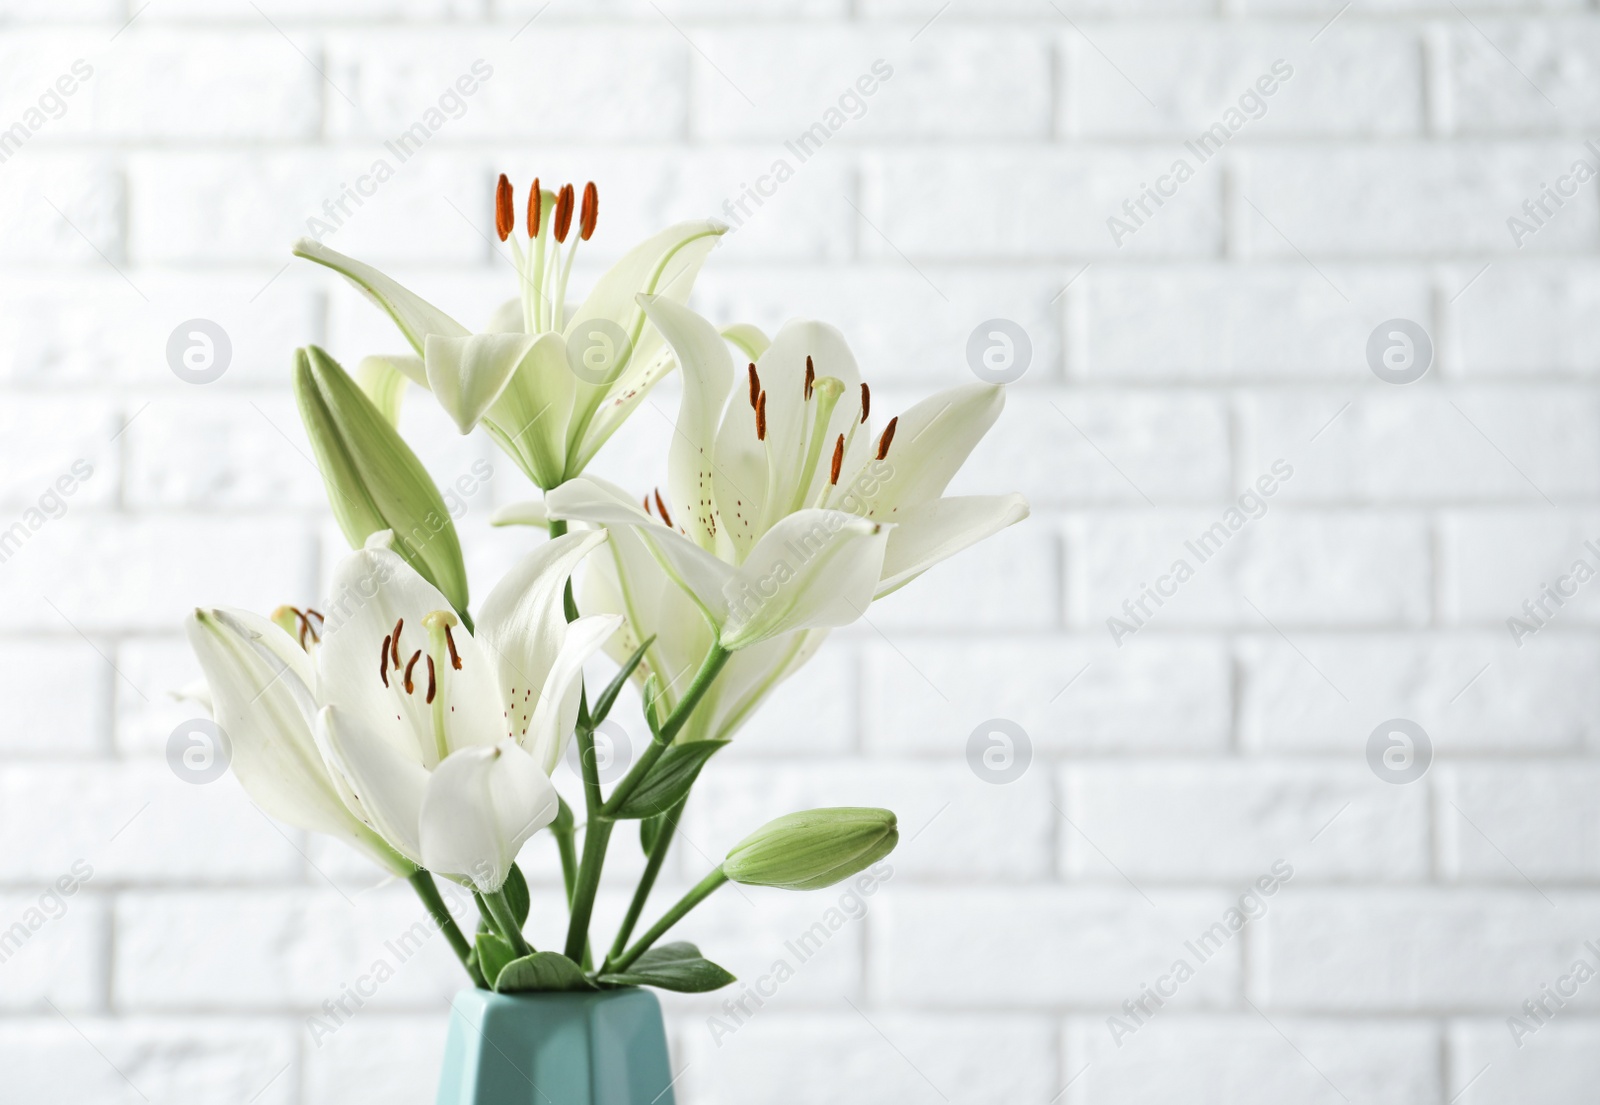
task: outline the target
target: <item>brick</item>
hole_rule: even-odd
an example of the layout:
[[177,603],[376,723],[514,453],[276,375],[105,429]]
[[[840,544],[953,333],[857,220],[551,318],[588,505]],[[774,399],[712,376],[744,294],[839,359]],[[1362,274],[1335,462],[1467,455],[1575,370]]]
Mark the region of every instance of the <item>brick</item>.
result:
[[1375,1018],[1358,1023],[1274,1016],[1269,1022],[1254,1014],[1205,1017],[1163,1010],[1154,1022],[1116,1045],[1104,1023],[1074,1019],[1067,1030],[1067,1070],[1083,1072],[1064,1100],[1075,1105],[1112,1105],[1169,1098],[1201,1084],[1241,1105],[1258,1105],[1287,1100],[1330,1103],[1346,1099],[1401,1105],[1439,1097],[1438,1031],[1426,1023]]
[[291,1105],[295,1102],[294,1041],[284,1026],[266,1020],[239,1018],[130,1019],[74,1016],[70,1023],[50,1013],[15,1023],[0,1040],[10,1086],[25,1100],[125,1100],[137,1096],[149,1100],[179,1100],[197,1105],[220,1105],[252,1098],[264,1105]]
[[[0,177],[0,239],[0,249],[9,264],[72,265],[99,273],[114,272],[126,260],[123,245],[126,193],[123,176],[113,158],[102,154],[43,148],[43,136],[35,136],[5,163],[7,171]],[[138,294],[134,284],[126,294]],[[120,274],[126,284],[126,271]]]
[[[1088,1003],[1114,1006],[1138,996],[1144,986],[1184,953],[1183,942],[1219,919],[1232,903],[1218,891],[1152,892],[1147,899],[1133,888],[981,890],[913,889],[896,887],[885,905],[886,931],[873,962],[873,992],[882,1000],[941,1009],[984,1007],[1048,1010]],[[1213,1007],[1230,1001],[1240,982],[1238,943],[1229,942],[1199,966],[1171,1003],[1185,1008]],[[1020,948],[1030,949],[1027,971],[999,972],[989,966]],[[1059,938],[1064,931],[1074,934],[1069,942]],[[927,970],[934,961],[941,965],[938,971]]]
[[707,853],[717,857],[768,820],[794,810],[835,806],[866,806],[892,809],[898,817],[901,841],[891,859],[898,879],[946,878],[979,881],[1017,881],[1047,877],[1051,867],[1051,839],[1058,817],[1051,805],[1050,782],[1045,771],[1034,772],[1009,785],[994,785],[975,775],[965,763],[938,764],[868,761],[851,767],[795,765],[786,767],[714,765],[703,777],[682,829]]
[[228,978],[228,1007],[237,1010],[315,1012],[353,986],[373,991],[358,1009],[435,1009],[465,982],[465,975],[441,935],[432,933],[418,945],[398,942],[420,924],[413,941],[429,930],[425,912],[408,887],[395,886],[350,898],[323,883],[321,889],[196,892],[131,893],[120,896],[114,916],[118,953],[112,979],[118,1007],[131,1011],[173,1011],[207,1008],[216,1003],[218,978]]
[[1600,777],[1589,763],[1554,760],[1528,763],[1466,763],[1443,765],[1435,782],[1439,799],[1436,806],[1442,868],[1452,879],[1465,882],[1494,882],[1526,887],[1528,881],[1592,881],[1600,864],[1600,842],[1595,839],[1588,811],[1591,796]]
[[[909,49],[902,29],[783,28],[714,32],[695,40],[708,59],[691,67],[696,114],[694,137],[708,139],[766,139],[774,143],[773,154],[797,167],[818,142],[856,143],[882,137],[1038,137],[1049,133],[1050,39],[1024,30],[971,29],[958,36],[932,36]],[[751,102],[768,107],[751,111]]]
[[[1586,377],[1595,371],[1595,335],[1590,332],[1596,317],[1589,306],[1600,299],[1600,272],[1582,262],[1519,260],[1494,263],[1463,295],[1454,314],[1459,346],[1458,364],[1462,375],[1518,377],[1543,374]],[[1460,272],[1457,287],[1465,286],[1478,268]]]
[[[1369,378],[1363,350],[1373,325],[1392,317],[1428,318],[1429,284],[1420,269],[1330,266],[1328,272],[1355,304],[1345,304],[1323,279],[1296,258],[1292,261],[1223,265],[1177,263],[1159,266],[1097,266],[1073,286],[1085,302],[1081,339],[1087,354],[1082,374],[1096,379],[1125,380],[1264,378],[1302,382],[1312,375],[1364,383]],[[1164,320],[1161,326],[1151,326],[1152,317]]]
[[1043,1099],[1055,1091],[1053,1047],[1048,1020],[1023,1017],[931,1017],[864,1009],[857,1013],[840,1002],[836,1013],[801,1017],[761,1011],[731,1035],[719,1035],[720,1047],[703,1027],[690,1026],[684,1034],[682,1099],[706,1105],[754,1100],[825,1100],[843,1102],[913,1101],[938,1096],[977,1104]]
[[1507,1021],[1514,1014],[1531,1026],[1531,1022],[1515,1008],[1506,1008],[1501,1016],[1452,1020],[1448,1040],[1449,1091],[1463,1094],[1469,1085],[1474,1098],[1488,1105],[1511,1105],[1535,1095],[1550,1101],[1581,1092],[1600,1072],[1593,1047],[1600,1036],[1600,1023],[1595,1018],[1570,1011],[1558,1011],[1556,1018],[1537,1028],[1533,1035],[1521,1035],[1521,1047],[1517,1046]]
[[[200,704],[179,696],[203,680],[201,669],[185,637],[175,635],[160,637],[138,637],[122,640],[111,655],[126,681],[85,643],[78,641],[79,661],[97,667],[100,678],[115,696],[113,740],[118,753],[162,757],[172,732],[182,722],[208,715]],[[179,625],[170,627],[174,634],[182,633]]]
[[1423,788],[1388,785],[1375,777],[1363,763],[1231,762],[1211,764],[1083,764],[1062,772],[1064,808],[1072,823],[1062,820],[1059,831],[1066,875],[1115,882],[1121,879],[1226,883],[1243,892],[1281,860],[1292,866],[1294,883],[1331,880],[1403,881],[1425,877],[1429,870],[1428,800]]
[[[1165,135],[1174,139],[1172,153],[1198,167],[1201,159],[1178,143],[1193,140],[1218,123],[1235,134],[1226,144],[1251,143],[1268,134],[1416,134],[1422,123],[1422,53],[1418,40],[1395,26],[1349,23],[1330,28],[1308,49],[1320,21],[1237,28],[1226,24],[1189,23],[1148,26],[1098,25],[1062,35],[1071,81],[1063,84],[1063,116],[1073,132],[1094,136]],[[1263,96],[1257,81],[1264,76],[1275,92]],[[1244,123],[1223,116],[1230,107]]]
[[[490,49],[477,29],[436,28],[421,37],[409,26],[329,34],[325,38],[329,81],[339,90],[328,97],[330,133],[338,136],[399,143],[400,136],[419,123],[435,134],[428,142],[490,137],[500,141],[510,137],[591,141],[639,140],[660,141],[683,132],[687,107],[687,44],[660,21],[636,29],[611,26],[562,27],[540,22],[519,35],[510,50]],[[517,181],[519,195],[528,182]]]
[[0,747],[8,754],[38,754],[50,756],[68,756],[102,750],[110,714],[113,673],[102,657],[76,637],[70,640],[38,640],[0,643],[0,692],[12,711],[9,724],[0,731]]
[[[1320,267],[1323,260],[1369,255],[1405,257],[1513,252],[1517,247],[1505,221],[1520,213],[1522,203],[1533,195],[1536,182],[1571,161],[1565,146],[1524,142],[1484,142],[1428,146],[1405,145],[1316,147],[1293,144],[1241,151],[1241,199],[1255,203],[1259,213],[1240,203],[1239,250],[1248,257],[1294,258],[1298,252]],[[1525,252],[1588,252],[1600,238],[1600,210],[1569,205],[1540,232],[1522,242]]]
[[182,781],[163,761],[129,763],[12,765],[0,769],[0,784],[7,796],[0,819],[12,839],[25,843],[0,865],[0,876],[11,882],[52,881],[81,859],[93,866],[95,883],[198,881],[264,881],[296,876],[302,867],[294,828],[274,828],[255,810],[231,776],[206,785]]
[[[1525,885],[1519,889],[1482,890],[1287,889],[1263,921],[1259,940],[1251,945],[1251,999],[1268,1011],[1393,1012],[1473,1011],[1508,1014],[1528,998],[1537,996],[1539,984],[1563,973],[1600,929],[1600,902],[1590,894],[1555,890],[1547,896]],[[1581,994],[1574,1004],[1593,1009],[1594,996]]]
[[694,290],[698,308],[709,318],[748,321],[774,335],[786,319],[797,316],[824,319],[845,333],[863,376],[875,389],[887,385],[927,391],[969,383],[975,378],[967,353],[968,342],[982,324],[998,317],[1018,323],[1028,335],[1031,357],[1019,383],[1028,385],[1058,381],[1061,371],[1060,294],[1077,269],[1030,266],[993,270],[926,265],[927,280],[895,258],[891,261],[849,266],[731,266],[719,259],[705,269]]
[[99,1009],[103,1001],[103,978],[107,969],[106,902],[92,890],[79,887],[72,895],[64,895],[50,883],[59,876],[73,877],[66,867],[42,877],[38,883],[0,895],[0,930],[5,940],[3,967],[7,984],[0,1005],[8,1011],[36,1011],[49,1015],[50,1004],[73,1014]]
[[[1431,568],[1428,533],[1423,519],[1400,513],[1341,511],[1306,513],[1257,496],[1246,507],[1266,511],[1250,517],[1233,508],[1246,522],[1219,546],[1216,537],[1201,546],[1198,538],[1227,525],[1227,504],[1208,511],[1142,511],[1084,519],[1084,624],[1126,648],[1146,628],[1231,624],[1242,627],[1400,624],[1418,626],[1429,617]],[[1167,591],[1160,604],[1144,594],[1147,588]],[[1193,575],[1180,582],[1182,561]]]
[[[1600,118],[1600,81],[1588,61],[1600,39],[1600,27],[1590,18],[1551,18],[1540,20],[1491,16],[1477,20],[1474,27],[1461,24],[1450,29],[1448,53],[1458,127],[1464,133],[1519,133],[1591,129]],[[1568,142],[1573,158],[1584,158],[1581,139]],[[1560,173],[1571,159],[1554,162],[1548,172]],[[1593,166],[1593,154],[1586,157]]]
[[1534,647],[1516,651],[1502,634],[1483,631],[1424,634],[1294,634],[1292,645],[1267,629],[1240,639],[1238,647],[1240,735],[1245,746],[1266,751],[1349,751],[1353,735],[1364,741],[1376,723],[1399,715],[1424,727],[1440,756],[1467,750],[1496,749],[1515,752],[1579,751],[1594,739],[1594,719],[1600,716],[1600,691],[1591,690],[1584,674],[1600,662],[1600,645],[1574,635],[1547,635]]
[[[1520,510],[1483,510],[1447,516],[1443,531],[1442,613],[1453,622],[1491,626],[1503,633],[1514,648],[1528,649],[1538,638],[1527,633],[1530,625],[1542,636],[1546,626],[1563,629],[1593,624],[1600,610],[1593,595],[1581,585],[1559,604],[1544,594],[1544,587],[1559,584],[1567,591],[1574,591],[1575,578],[1562,583],[1578,560],[1586,560],[1591,568],[1600,566],[1600,558],[1585,548],[1586,541],[1600,542],[1600,519],[1588,512],[1554,511],[1543,503]],[[1507,623],[1514,617],[1521,623],[1514,635]]]
[[[870,222],[857,228],[864,255],[875,259],[907,254],[912,262],[988,259],[1015,261],[1122,256],[1106,221],[1121,214],[1122,202],[1137,195],[1139,182],[1167,170],[1174,156],[1167,148],[1135,149],[1080,147],[1067,154],[1041,148],[990,146],[930,152],[915,151],[864,154],[861,211]],[[1140,256],[1188,257],[1214,255],[1221,246],[1220,173],[1200,172],[1136,233],[1123,239],[1121,249]],[[985,203],[974,205],[973,196],[985,196]]]
[[873,644],[866,652],[863,681],[865,746],[870,749],[962,755],[974,727],[999,714],[1023,727],[1036,751],[1215,749],[1225,745],[1231,721],[1227,657],[1218,643],[1202,640],[1141,640],[1141,648],[1116,651],[1094,637],[1048,637],[1025,641],[899,641]]
[[1034,518],[995,535],[935,567],[907,587],[873,604],[870,615],[873,624],[889,634],[900,630],[1025,628],[1048,629],[1059,625],[1060,556],[1058,534],[1048,518]]
[[117,48],[106,52],[86,92],[93,102],[94,127],[100,133],[121,138],[309,139],[316,137],[321,125],[323,84],[316,71],[278,31],[263,22],[255,29],[232,28],[220,31],[174,31],[154,25],[135,25],[118,38]]
[[1600,495],[1600,477],[1590,474],[1600,463],[1600,434],[1594,429],[1600,406],[1595,395],[1575,388],[1504,389],[1369,391],[1353,396],[1348,392],[1259,393],[1250,397],[1246,410],[1248,466],[1259,471],[1277,457],[1292,458],[1297,472],[1282,488],[1285,501],[1364,502],[1532,501],[1590,499]]
[[[447,1022],[442,1012],[427,1016],[401,1016],[369,1011],[338,1026],[332,1035],[318,1033],[317,1041],[304,1047],[305,1105],[336,1105],[370,1095],[387,1101],[425,1100],[438,1081],[443,1059]],[[302,1040],[310,1036],[309,1030],[302,1030]]]
[[[171,515],[140,519],[104,515],[92,518],[86,513],[67,515],[39,530],[12,556],[0,578],[0,599],[12,613],[14,628],[64,633],[139,628],[171,631],[197,602],[269,611],[281,603],[311,593],[308,536],[298,523],[278,518],[204,520]],[[166,688],[134,688],[147,697]]]

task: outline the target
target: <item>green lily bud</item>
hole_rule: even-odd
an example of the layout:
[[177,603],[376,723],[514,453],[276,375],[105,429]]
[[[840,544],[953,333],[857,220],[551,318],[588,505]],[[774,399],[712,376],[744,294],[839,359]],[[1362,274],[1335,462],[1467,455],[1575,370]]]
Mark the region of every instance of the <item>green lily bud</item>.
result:
[[887,855],[898,843],[897,819],[891,811],[871,808],[826,808],[788,814],[768,823],[730,849],[721,869],[733,882],[806,891],[830,886],[858,872]]
[[379,409],[350,376],[320,348],[313,346],[296,351],[294,388],[300,412],[315,452],[335,517],[351,546],[359,549],[373,532],[393,530],[393,549],[421,575],[435,585],[458,611],[467,611],[468,588],[459,541],[449,511],[425,468]]

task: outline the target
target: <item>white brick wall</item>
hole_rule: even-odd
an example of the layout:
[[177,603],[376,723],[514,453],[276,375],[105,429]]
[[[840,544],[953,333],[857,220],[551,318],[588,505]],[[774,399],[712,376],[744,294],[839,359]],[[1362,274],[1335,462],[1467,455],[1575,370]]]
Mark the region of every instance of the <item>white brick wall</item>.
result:
[[[485,239],[493,173],[599,182],[605,214],[579,280],[667,219],[721,214],[879,58],[894,68],[851,120],[731,234],[704,274],[697,303],[724,321],[818,315],[842,325],[887,407],[968,378],[966,338],[983,319],[1011,318],[1028,330],[1034,360],[960,487],[1027,492],[1033,520],[937,571],[840,634],[708,774],[662,888],[678,889],[756,821],[797,806],[861,801],[897,808],[905,829],[890,881],[750,1022],[719,1042],[707,1025],[728,994],[668,1000],[681,1101],[1051,1103],[1356,1101],[1424,1105],[1589,1101],[1600,1066],[1600,988],[1585,988],[1517,1047],[1506,1024],[1600,939],[1600,582],[1585,588],[1519,648],[1504,624],[1600,537],[1600,181],[1586,184],[1518,249],[1505,223],[1580,156],[1600,119],[1600,18],[1584,0],[952,0],[260,0],[0,0],[0,133],[81,58],[94,72],[0,169],[0,529],[17,520],[78,459],[94,472],[0,569],[0,928],[20,917],[79,859],[94,875],[0,970],[0,1101],[291,1105],[430,1101],[456,968],[442,944],[424,947],[359,1015],[319,1044],[305,1024],[418,916],[402,888],[366,889],[359,859],[260,817],[229,779],[199,788],[174,779],[162,750],[190,709],[167,696],[195,674],[176,627],[191,604],[311,601],[339,548],[286,386],[291,349],[316,340],[347,361],[400,343],[351,290],[287,256],[287,245],[477,58],[494,76],[331,237],[474,321],[509,292]],[[403,425],[443,482],[486,459],[496,475],[462,520],[479,594],[520,545],[485,517],[527,491],[511,464],[414,401]],[[685,929],[748,981],[838,898],[727,890]],[[1106,224],[1281,57],[1294,68],[1265,107],[1119,248]],[[1294,469],[1255,519],[1120,646],[1105,626],[1280,458]],[[1107,1026],[1280,859],[1295,873],[1150,1021],[1119,1041]],[[1437,358],[1421,382],[1394,387],[1368,370],[1367,336],[1393,317],[1423,325]],[[197,316],[228,330],[234,362],[218,383],[188,386],[167,370],[167,335]],[[1437,759],[1418,782],[1382,782],[1366,762],[1367,734],[1396,716],[1422,725]],[[967,765],[968,733],[997,716],[1024,727],[1034,759],[1018,781],[993,785]],[[596,469],[640,487],[659,481],[669,426],[649,408]],[[559,874],[544,840],[525,859],[547,902]],[[621,878],[598,903],[603,927],[623,910]],[[622,832],[615,872],[639,870],[632,832]]]

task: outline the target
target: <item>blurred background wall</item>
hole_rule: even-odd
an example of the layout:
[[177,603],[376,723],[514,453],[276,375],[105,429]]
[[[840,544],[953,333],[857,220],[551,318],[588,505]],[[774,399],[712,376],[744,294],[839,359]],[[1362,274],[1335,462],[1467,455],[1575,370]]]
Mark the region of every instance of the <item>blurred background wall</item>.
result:
[[[572,0],[5,0],[0,5],[0,691],[0,928],[41,920],[0,962],[0,1099],[282,1105],[430,1101],[457,967],[438,938],[402,958],[395,943],[421,915],[405,887],[376,887],[360,860],[257,814],[228,776],[204,784],[168,752],[195,709],[168,694],[196,676],[178,625],[192,605],[312,603],[341,549],[287,386],[292,349],[315,341],[346,362],[404,346],[377,310],[287,249],[303,233],[376,263],[471,324],[514,293],[510,266],[491,246],[493,179],[598,182],[602,216],[574,284],[673,219],[719,216],[736,227],[708,264],[694,303],[722,323],[820,316],[845,330],[886,412],[984,371],[1015,376],[1007,411],[958,486],[1029,495],[1033,519],[931,573],[832,640],[707,773],[669,870],[679,887],[758,821],[802,805],[872,803],[900,811],[903,842],[870,898],[728,890],[684,930],[744,979],[724,994],[668,1001],[681,1102],[1468,1103],[1587,1100],[1600,1070],[1600,983],[1580,985],[1573,962],[1600,968],[1599,682],[1600,652],[1600,264],[1600,155],[1600,21],[1578,0],[1138,0],[672,0],[583,4]],[[484,437],[457,437],[427,397],[413,390],[402,426],[457,502],[478,596],[535,536],[488,529],[487,514],[529,489]],[[663,388],[596,468],[639,492],[661,482],[676,393]],[[556,865],[543,839],[524,855],[553,941]],[[640,859],[626,830],[601,911],[606,932]],[[199,384],[177,373],[195,330],[224,335]],[[802,963],[791,944],[833,910],[844,918]],[[783,958],[794,976],[748,996]]]

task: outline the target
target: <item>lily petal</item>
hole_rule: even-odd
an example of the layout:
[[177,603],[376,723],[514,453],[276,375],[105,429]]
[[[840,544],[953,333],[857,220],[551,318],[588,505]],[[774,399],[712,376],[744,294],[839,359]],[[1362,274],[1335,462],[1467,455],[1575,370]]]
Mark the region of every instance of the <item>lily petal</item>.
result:
[[727,585],[728,613],[721,636],[722,647],[735,650],[792,630],[841,626],[857,620],[869,606],[881,574],[889,528],[842,511],[807,509],[785,516],[762,537]]
[[293,253],[340,273],[390,316],[419,355],[424,354],[425,339],[433,334],[451,337],[465,337],[470,331],[444,312],[369,265],[332,250],[313,239],[301,238],[294,244]]
[[548,523],[548,517],[543,499],[538,499],[511,504],[498,508],[490,514],[489,521],[491,526],[499,527],[515,525],[523,525],[544,528]]
[[487,425],[500,443],[541,489],[555,486],[563,481],[566,466],[565,437],[578,382],[567,361],[567,345],[559,334],[548,332],[528,341],[532,344],[487,414]]
[[715,550],[716,517],[713,505],[714,437],[734,379],[734,368],[728,345],[705,319],[670,299],[640,295],[639,302],[676,355],[683,377],[683,395],[670,448],[668,486],[674,520],[702,549]]
[[720,332],[724,339],[733,344],[748,361],[755,361],[759,359],[772,342],[769,337],[757,326],[747,323],[736,323],[723,328]]
[[536,762],[514,742],[508,740],[489,747],[470,748],[453,753],[428,777],[420,811],[419,828],[424,866],[444,875],[470,879],[481,893],[492,893],[503,885],[524,842],[556,818],[560,804],[555,788]]
[[374,730],[362,713],[331,705],[323,708],[318,716],[316,730],[317,742],[329,766],[343,778],[359,803],[359,809],[370,826],[404,856],[424,866],[418,828],[423,799],[430,772],[415,759],[395,749],[391,740]]
[[587,660],[602,649],[607,641],[623,623],[623,619],[617,615],[597,614],[579,618],[569,624],[561,647],[537,697],[537,704],[521,738],[522,747],[532,755],[547,775],[554,773],[574,732],[581,698],[583,667]]
[[938,498],[975,447],[997,419],[1005,404],[1004,389],[999,385],[975,384],[946,390],[914,405],[901,415],[887,460],[888,472],[880,471],[875,492],[866,496],[869,516],[882,521],[900,522],[899,511]]
[[949,497],[911,508],[899,515],[900,521],[890,533],[883,564],[883,575],[877,589],[877,598],[889,594],[935,564],[1028,517],[1030,508],[1023,495],[1012,493],[996,496]]
[[424,361],[430,389],[463,434],[469,433],[504,391],[537,339],[524,334],[477,334],[452,337],[429,335],[424,343]]

